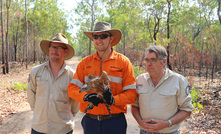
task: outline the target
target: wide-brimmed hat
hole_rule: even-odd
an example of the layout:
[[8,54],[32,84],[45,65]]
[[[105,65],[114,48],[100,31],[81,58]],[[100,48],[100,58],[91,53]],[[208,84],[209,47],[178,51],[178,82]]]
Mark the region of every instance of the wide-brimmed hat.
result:
[[121,31],[118,29],[111,29],[111,24],[106,22],[97,22],[95,26],[94,31],[87,31],[89,32],[83,31],[86,36],[87,36],[92,40],[93,40],[92,35],[93,33],[104,32],[108,32],[112,34],[110,35],[114,37],[114,38],[112,42],[111,41],[111,46],[116,46],[114,45],[118,44],[121,39],[122,35]]
[[42,40],[40,44],[40,46],[43,52],[47,55],[49,55],[49,45],[51,42],[55,42],[65,44],[68,50],[68,51],[67,55],[64,56],[64,60],[67,60],[73,57],[75,53],[75,51],[73,47],[68,44],[68,40],[66,36],[61,33],[58,33],[51,41],[47,40]]

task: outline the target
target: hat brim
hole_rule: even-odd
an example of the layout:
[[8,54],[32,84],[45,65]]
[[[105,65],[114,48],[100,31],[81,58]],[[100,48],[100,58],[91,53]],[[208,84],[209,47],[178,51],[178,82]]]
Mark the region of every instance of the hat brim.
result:
[[[40,46],[42,50],[45,54],[49,56],[49,46],[50,42],[57,42],[55,41],[43,40],[40,42]],[[67,55],[64,56],[64,60],[67,60],[71,58],[75,55],[75,51],[73,47],[68,44],[64,43],[61,44],[65,44],[67,47],[68,51]],[[62,43],[60,42],[58,41],[58,43]]]
[[111,41],[111,45],[112,47],[116,45],[120,42],[122,35],[121,31],[118,29],[110,29],[112,30],[98,31],[88,31],[90,32],[83,31],[84,34],[92,40],[93,40],[92,34],[94,33],[107,32],[111,33],[111,34],[114,38],[112,42]]

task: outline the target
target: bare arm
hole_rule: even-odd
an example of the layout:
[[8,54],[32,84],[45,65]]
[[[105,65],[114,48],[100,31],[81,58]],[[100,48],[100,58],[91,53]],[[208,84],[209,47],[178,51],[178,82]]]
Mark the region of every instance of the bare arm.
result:
[[[183,111],[185,110],[181,110],[172,117],[170,119],[173,125],[178,123],[184,120],[189,116],[190,116],[191,112]],[[153,122],[156,122],[156,124],[150,124],[152,125],[154,129],[149,129],[146,131],[151,132],[158,132],[158,131],[167,127],[169,127],[169,122],[167,121],[162,120],[152,119]]]
[[184,120],[191,115],[191,112],[186,111],[182,110],[179,111],[179,112],[172,117],[170,119],[172,123],[172,124],[176,124]]

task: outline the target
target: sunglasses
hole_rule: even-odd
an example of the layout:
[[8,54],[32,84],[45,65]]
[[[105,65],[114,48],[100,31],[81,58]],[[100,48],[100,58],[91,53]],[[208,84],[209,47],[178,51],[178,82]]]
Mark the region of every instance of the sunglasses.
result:
[[100,38],[101,39],[105,39],[109,36],[112,36],[107,34],[95,35],[96,34],[92,35],[93,39],[98,39],[99,36]]

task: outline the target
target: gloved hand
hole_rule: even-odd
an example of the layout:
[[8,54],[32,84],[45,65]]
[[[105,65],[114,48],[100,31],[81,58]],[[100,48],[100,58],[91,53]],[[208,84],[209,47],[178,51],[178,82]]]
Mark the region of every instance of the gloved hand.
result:
[[98,106],[99,103],[103,103],[103,100],[100,98],[98,98],[96,93],[89,93],[84,96],[84,101],[87,101],[93,103],[93,105]]
[[112,94],[110,88],[108,90],[103,93],[103,97],[106,101],[108,105],[114,105],[115,102],[114,101],[113,95]]

